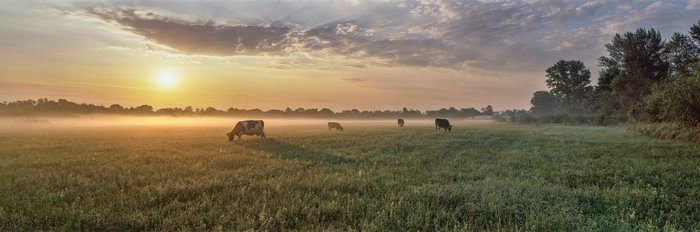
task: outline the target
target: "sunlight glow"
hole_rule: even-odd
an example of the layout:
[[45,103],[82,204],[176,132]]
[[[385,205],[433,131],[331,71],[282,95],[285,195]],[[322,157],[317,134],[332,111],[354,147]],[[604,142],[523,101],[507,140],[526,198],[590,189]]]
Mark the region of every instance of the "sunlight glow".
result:
[[160,88],[165,89],[171,89],[175,87],[177,83],[177,82],[176,78],[174,74],[170,72],[163,72],[157,77],[157,81]]

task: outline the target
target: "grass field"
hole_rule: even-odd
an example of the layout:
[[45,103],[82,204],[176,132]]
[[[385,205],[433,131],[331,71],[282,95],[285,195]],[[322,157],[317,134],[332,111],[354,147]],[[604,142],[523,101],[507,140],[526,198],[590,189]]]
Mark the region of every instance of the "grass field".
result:
[[413,126],[407,121],[408,128],[400,130],[392,123],[364,126],[360,123],[345,124],[345,132],[326,131],[325,125],[314,126],[266,124],[267,141],[245,136],[243,141],[227,142],[224,134],[230,127],[182,126],[0,129],[0,230],[287,230],[392,230],[587,231],[617,231],[700,230],[700,145],[651,139],[621,127],[525,126],[489,123],[459,123],[451,133],[438,133],[429,125]]

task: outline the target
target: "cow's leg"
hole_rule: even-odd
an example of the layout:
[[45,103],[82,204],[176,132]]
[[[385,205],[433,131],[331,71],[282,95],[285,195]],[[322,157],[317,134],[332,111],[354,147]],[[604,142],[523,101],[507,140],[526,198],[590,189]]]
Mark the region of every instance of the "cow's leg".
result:
[[237,137],[240,139],[238,140],[242,140],[241,135],[242,134],[238,134]]

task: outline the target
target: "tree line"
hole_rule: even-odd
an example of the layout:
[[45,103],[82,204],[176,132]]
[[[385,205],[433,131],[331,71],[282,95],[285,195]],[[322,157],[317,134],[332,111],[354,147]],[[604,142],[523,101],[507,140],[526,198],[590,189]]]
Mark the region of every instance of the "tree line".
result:
[[532,107],[528,110],[511,110],[506,112],[512,122],[558,122],[568,122],[602,124],[611,124],[624,122],[645,123],[672,123],[690,127],[700,126],[700,21],[692,26],[688,34],[675,32],[668,41],[663,39],[658,30],[640,28],[633,32],[617,33],[605,47],[608,54],[597,59],[600,70],[596,85],[591,85],[591,73],[581,60],[561,60],[546,69],[546,84],[549,89],[535,92],[531,99]]
[[377,110],[371,111],[354,109],[335,112],[327,108],[301,108],[293,109],[289,107],[283,110],[277,109],[272,109],[264,111],[259,109],[242,109],[231,107],[226,110],[220,110],[213,107],[199,108],[188,106],[183,108],[179,107],[154,109],[151,105],[142,105],[134,107],[125,107],[118,104],[107,106],[72,102],[65,99],[51,100],[44,98],[36,100],[22,100],[11,102],[0,102],[0,116],[59,116],[101,114],[145,116],[220,116],[243,117],[284,117],[307,118],[330,118],[365,119],[424,118],[446,117],[451,118],[471,118],[483,115],[493,115],[494,111],[491,105],[481,108],[481,111],[474,108],[463,108],[459,109],[452,107],[435,110],[428,110],[424,112],[404,107],[402,110],[393,111],[389,110]]

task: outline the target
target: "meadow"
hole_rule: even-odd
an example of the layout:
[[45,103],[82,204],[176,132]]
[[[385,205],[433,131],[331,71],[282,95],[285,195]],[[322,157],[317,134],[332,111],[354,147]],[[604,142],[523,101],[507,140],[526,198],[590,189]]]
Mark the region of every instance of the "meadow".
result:
[[430,123],[407,120],[407,128],[399,129],[394,122],[346,122],[344,132],[328,131],[323,123],[278,125],[266,122],[267,140],[249,136],[240,141],[228,142],[224,135],[233,125],[159,126],[0,127],[0,230],[103,230],[114,231],[147,230],[315,230],[430,231],[438,230],[487,231],[653,231],[700,230],[700,144],[655,140],[622,127],[516,125],[478,122],[458,122],[452,133],[437,132]]

